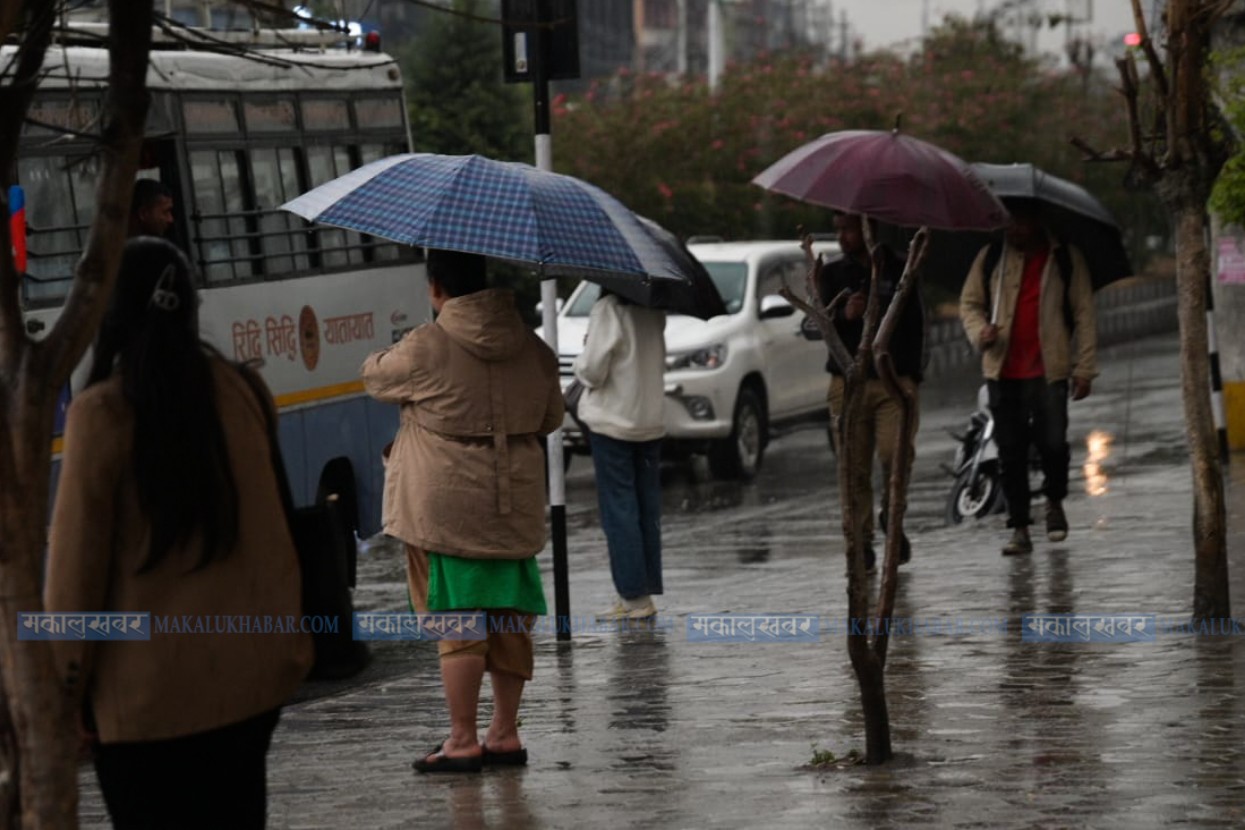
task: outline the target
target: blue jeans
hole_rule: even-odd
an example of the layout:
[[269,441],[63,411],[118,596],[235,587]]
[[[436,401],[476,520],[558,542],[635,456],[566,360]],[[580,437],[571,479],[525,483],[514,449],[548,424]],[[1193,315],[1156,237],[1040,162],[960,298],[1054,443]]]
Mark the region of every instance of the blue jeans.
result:
[[593,432],[589,438],[596,477],[601,525],[606,534],[613,580],[618,594],[625,599],[662,594],[661,537],[660,440],[641,442],[622,441]]

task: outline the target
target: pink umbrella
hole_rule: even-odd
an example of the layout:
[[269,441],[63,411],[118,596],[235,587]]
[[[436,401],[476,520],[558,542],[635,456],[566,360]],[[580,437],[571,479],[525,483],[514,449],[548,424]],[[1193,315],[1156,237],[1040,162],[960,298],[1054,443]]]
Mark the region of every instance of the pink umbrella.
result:
[[895,131],[852,130],[829,133],[790,152],[754,178],[753,184],[803,201],[853,213],[864,214],[895,225],[946,230],[994,230],[1008,225],[1008,213],[981,178],[961,158],[930,144]]

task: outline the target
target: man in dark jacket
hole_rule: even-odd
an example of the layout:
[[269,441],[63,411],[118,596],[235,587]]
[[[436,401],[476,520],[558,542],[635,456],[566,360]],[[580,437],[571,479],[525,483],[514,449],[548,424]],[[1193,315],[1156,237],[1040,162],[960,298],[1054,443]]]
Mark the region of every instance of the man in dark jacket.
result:
[[[871,365],[865,384],[863,412],[867,442],[862,456],[869,461],[853,471],[858,509],[865,514],[866,566],[871,571],[875,565],[872,474],[874,448],[883,468],[882,506],[878,520],[885,533],[887,485],[898,448],[900,410]],[[822,299],[827,304],[844,289],[852,293],[835,314],[835,326],[848,351],[854,356],[859,346],[864,327],[864,315],[872,277],[872,268],[860,215],[838,214],[834,220],[843,257],[822,269],[818,288]],[[893,336],[890,349],[899,381],[916,396],[922,373],[925,319],[919,292],[913,292]],[[888,310],[905,265],[893,252],[883,246],[884,262],[878,289],[881,316]],[[829,359],[826,368],[832,375],[828,398],[832,420],[837,418],[843,410],[844,381],[840,369]],[[910,560],[910,543],[905,534],[901,541],[901,563]],[[902,461],[910,470],[915,454],[913,448]],[[807,320],[804,329],[811,338],[816,328]],[[911,435],[915,438],[918,420],[914,418]]]

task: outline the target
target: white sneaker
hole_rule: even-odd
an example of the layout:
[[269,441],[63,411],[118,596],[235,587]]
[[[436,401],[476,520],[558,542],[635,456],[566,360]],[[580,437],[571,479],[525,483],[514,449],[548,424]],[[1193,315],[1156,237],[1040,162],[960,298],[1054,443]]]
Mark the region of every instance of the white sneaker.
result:
[[596,614],[596,621],[601,622],[613,622],[627,619],[630,610],[623,599],[619,598],[615,602],[611,608],[603,612]]
[[632,600],[618,598],[612,607],[606,611],[597,614],[595,619],[599,622],[614,622],[630,620],[647,620],[657,615],[657,609],[650,596],[645,596]]
[[626,618],[629,620],[647,620],[657,615],[657,609],[651,597],[646,595],[634,600],[625,600],[624,602],[628,608]]

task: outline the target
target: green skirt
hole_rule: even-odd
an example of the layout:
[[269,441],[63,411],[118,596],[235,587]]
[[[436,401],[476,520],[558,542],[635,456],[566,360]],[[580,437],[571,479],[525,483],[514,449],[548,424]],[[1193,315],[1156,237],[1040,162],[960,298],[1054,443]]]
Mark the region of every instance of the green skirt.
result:
[[429,574],[428,607],[430,611],[445,611],[487,609],[510,609],[534,615],[546,615],[547,608],[539,570],[535,557],[519,560],[496,560],[470,559],[428,552]]

